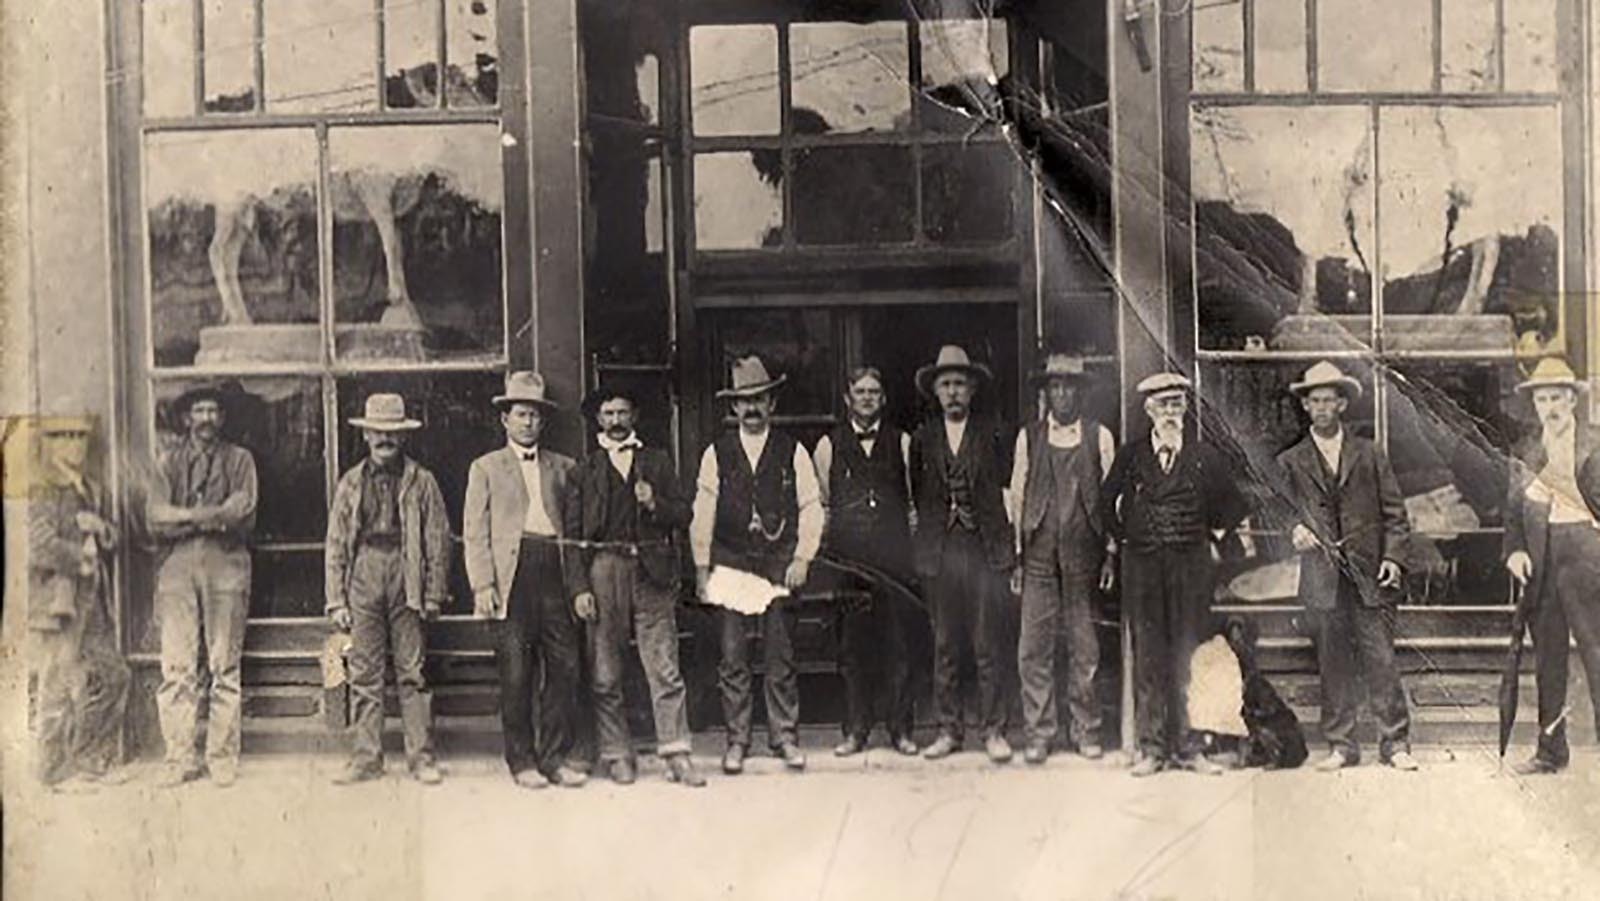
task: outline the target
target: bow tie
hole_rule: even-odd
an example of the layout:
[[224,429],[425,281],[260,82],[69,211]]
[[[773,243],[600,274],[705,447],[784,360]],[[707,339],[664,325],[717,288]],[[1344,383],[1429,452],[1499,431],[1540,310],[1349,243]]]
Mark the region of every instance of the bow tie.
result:
[[634,434],[621,441],[616,441],[603,434],[598,437],[598,444],[607,452],[618,452],[628,450],[642,449],[643,445],[641,440]]
[[526,462],[533,462],[537,460],[538,452],[536,448],[535,450],[518,451],[518,454],[521,461]]
[[875,440],[878,435],[878,428],[874,428],[855,432],[855,436],[860,442],[864,443]]

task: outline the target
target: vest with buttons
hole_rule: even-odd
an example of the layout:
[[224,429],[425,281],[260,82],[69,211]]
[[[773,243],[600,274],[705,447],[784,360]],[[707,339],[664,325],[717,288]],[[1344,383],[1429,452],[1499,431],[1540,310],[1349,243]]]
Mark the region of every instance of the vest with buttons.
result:
[[902,432],[887,424],[880,427],[870,455],[866,453],[850,425],[846,423],[834,428],[828,437],[833,450],[833,461],[829,471],[829,505],[827,543],[830,550],[844,557],[897,566],[903,565],[909,542],[907,480],[902,451]]
[[1206,520],[1203,503],[1201,454],[1191,438],[1177,457],[1170,472],[1163,472],[1154,449],[1147,440],[1142,440],[1133,463],[1131,490],[1124,499],[1123,517],[1127,540],[1136,547],[1187,547],[1202,543],[1206,537]]
[[736,430],[725,432],[713,445],[717,460],[719,484],[711,554],[711,564],[736,567],[777,582],[791,561],[798,544],[798,500],[793,461],[796,443],[791,436],[771,428],[756,469],[752,471]]
[[1040,528],[1048,516],[1055,516],[1058,524],[1065,524],[1077,515],[1095,537],[1103,534],[1098,501],[1098,487],[1103,477],[1099,446],[1100,424],[1085,417],[1080,423],[1081,439],[1077,447],[1069,449],[1055,448],[1048,443],[1048,420],[1039,420],[1027,426],[1029,465],[1024,493],[1022,518],[1024,539]]

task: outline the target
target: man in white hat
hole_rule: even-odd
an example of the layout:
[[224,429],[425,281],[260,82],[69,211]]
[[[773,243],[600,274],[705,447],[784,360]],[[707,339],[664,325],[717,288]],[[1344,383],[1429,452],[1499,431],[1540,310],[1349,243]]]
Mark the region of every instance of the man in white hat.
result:
[[[787,377],[771,377],[764,362],[754,354],[733,362],[731,386],[718,391],[716,397],[729,400],[737,425],[704,450],[699,466],[690,531],[691,552],[696,569],[697,593],[704,599],[712,566],[724,566],[752,573],[796,593],[804,586],[820,544],[824,517],[816,474],[810,454],[791,435],[770,426],[776,405],[775,390]],[[765,652],[765,695],[770,746],[792,770],[803,769],[807,761],[798,744],[799,694],[792,641],[794,609],[781,597],[757,617],[726,609],[721,611],[721,658],[719,680],[728,741],[721,768],[730,775],[742,772],[752,735],[752,683],[748,645],[753,629],[761,628]]]
[[334,781],[346,785],[383,776],[382,728],[385,657],[392,656],[404,733],[404,746],[410,775],[426,785],[442,781],[433,756],[431,698],[424,679],[424,620],[436,619],[447,597],[450,544],[448,514],[434,475],[404,452],[407,434],[421,427],[420,421],[408,417],[402,396],[377,392],[366,399],[364,415],[349,422],[362,430],[368,457],[348,470],[338,482],[330,509],[325,544],[326,613],[334,628],[351,634],[348,674],[352,700],[352,748],[348,763]]
[[1600,606],[1595,603],[1595,588],[1600,579],[1600,434],[1576,420],[1581,383],[1568,365],[1556,357],[1541,360],[1528,379],[1517,386],[1519,393],[1529,397],[1539,420],[1541,431],[1520,443],[1513,456],[1505,518],[1505,566],[1520,585],[1533,610],[1530,627],[1536,655],[1539,737],[1534,757],[1515,766],[1524,775],[1556,773],[1570,762],[1566,735],[1569,635],[1575,640],[1585,670],[1592,702],[1600,725]]
[[1021,592],[1021,624],[1018,657],[1023,712],[1028,738],[1023,758],[1031,764],[1044,764],[1058,729],[1056,683],[1058,633],[1065,632],[1068,655],[1065,665],[1072,740],[1082,756],[1093,760],[1103,755],[1100,743],[1101,715],[1093,684],[1099,660],[1099,644],[1094,625],[1095,590],[1112,581],[1099,502],[1100,485],[1115,459],[1115,440],[1109,429],[1082,413],[1081,394],[1088,381],[1082,358],[1052,353],[1030,381],[1044,396],[1048,414],[1022,428],[1017,435],[1010,488],[1020,561],[1011,586]]
[[1015,563],[1014,535],[1006,514],[1003,490],[1005,483],[1004,441],[997,429],[971,419],[973,398],[981,382],[993,380],[988,367],[970,360],[963,348],[946,344],[933,361],[916,372],[918,389],[937,400],[942,415],[927,422],[912,436],[910,466],[917,521],[913,544],[914,565],[926,588],[934,635],[933,696],[940,733],[922,752],[927,760],[945,757],[962,747],[964,727],[959,687],[960,658],[969,646],[976,670],[979,707],[985,733],[985,750],[993,763],[1006,763],[1013,754],[1005,735],[1008,709],[1002,691],[1005,652],[1000,639],[1000,605],[1004,602],[1005,582]]
[[1306,437],[1279,455],[1292,544],[1300,561],[1299,602],[1305,606],[1317,649],[1322,693],[1322,730],[1331,750],[1316,768],[1332,772],[1359,763],[1360,747],[1355,735],[1363,681],[1378,728],[1380,762],[1403,771],[1418,768],[1409,748],[1409,711],[1393,652],[1397,599],[1408,527],[1402,495],[1387,456],[1369,439],[1345,431],[1341,420],[1351,401],[1362,393],[1361,384],[1329,361],[1313,364],[1291,387],[1311,421]]
[[575,460],[539,445],[546,419],[559,409],[547,396],[544,378],[531,370],[508,373],[504,393],[493,398],[507,438],[506,446],[477,458],[470,466],[463,516],[464,558],[477,617],[494,621],[505,759],[514,782],[523,788],[539,789],[551,784],[579,787],[588,779],[576,753],[580,631],[573,606],[566,594],[561,546]]
[[1186,428],[1191,382],[1181,374],[1166,372],[1147,377],[1136,386],[1152,426],[1148,434],[1133,438],[1121,448],[1101,491],[1102,518],[1121,552],[1122,603],[1133,625],[1135,705],[1139,756],[1131,773],[1145,777],[1173,765],[1212,775],[1222,770],[1190,747],[1186,717],[1189,665],[1199,621],[1207,614],[1212,594],[1214,541],[1216,534],[1235,528],[1247,513],[1245,500],[1236,483],[1237,473],[1216,448],[1200,441]]

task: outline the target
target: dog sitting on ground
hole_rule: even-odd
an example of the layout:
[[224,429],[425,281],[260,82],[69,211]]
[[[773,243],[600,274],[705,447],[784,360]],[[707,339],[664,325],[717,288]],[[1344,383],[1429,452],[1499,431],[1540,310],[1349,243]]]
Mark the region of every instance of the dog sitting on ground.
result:
[[1303,731],[1296,716],[1274,688],[1260,672],[1255,656],[1258,634],[1256,625],[1247,618],[1234,616],[1227,619],[1223,634],[1239,662],[1243,681],[1242,716],[1248,731],[1245,765],[1276,769],[1296,769],[1307,759],[1308,751]]

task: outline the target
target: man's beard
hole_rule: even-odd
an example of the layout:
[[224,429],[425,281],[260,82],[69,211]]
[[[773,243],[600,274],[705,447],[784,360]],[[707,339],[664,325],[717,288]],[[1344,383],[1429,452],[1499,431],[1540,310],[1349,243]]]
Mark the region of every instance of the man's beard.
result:
[[1179,434],[1182,430],[1182,419],[1174,417],[1156,417],[1153,424],[1155,431],[1161,435],[1168,436]]

